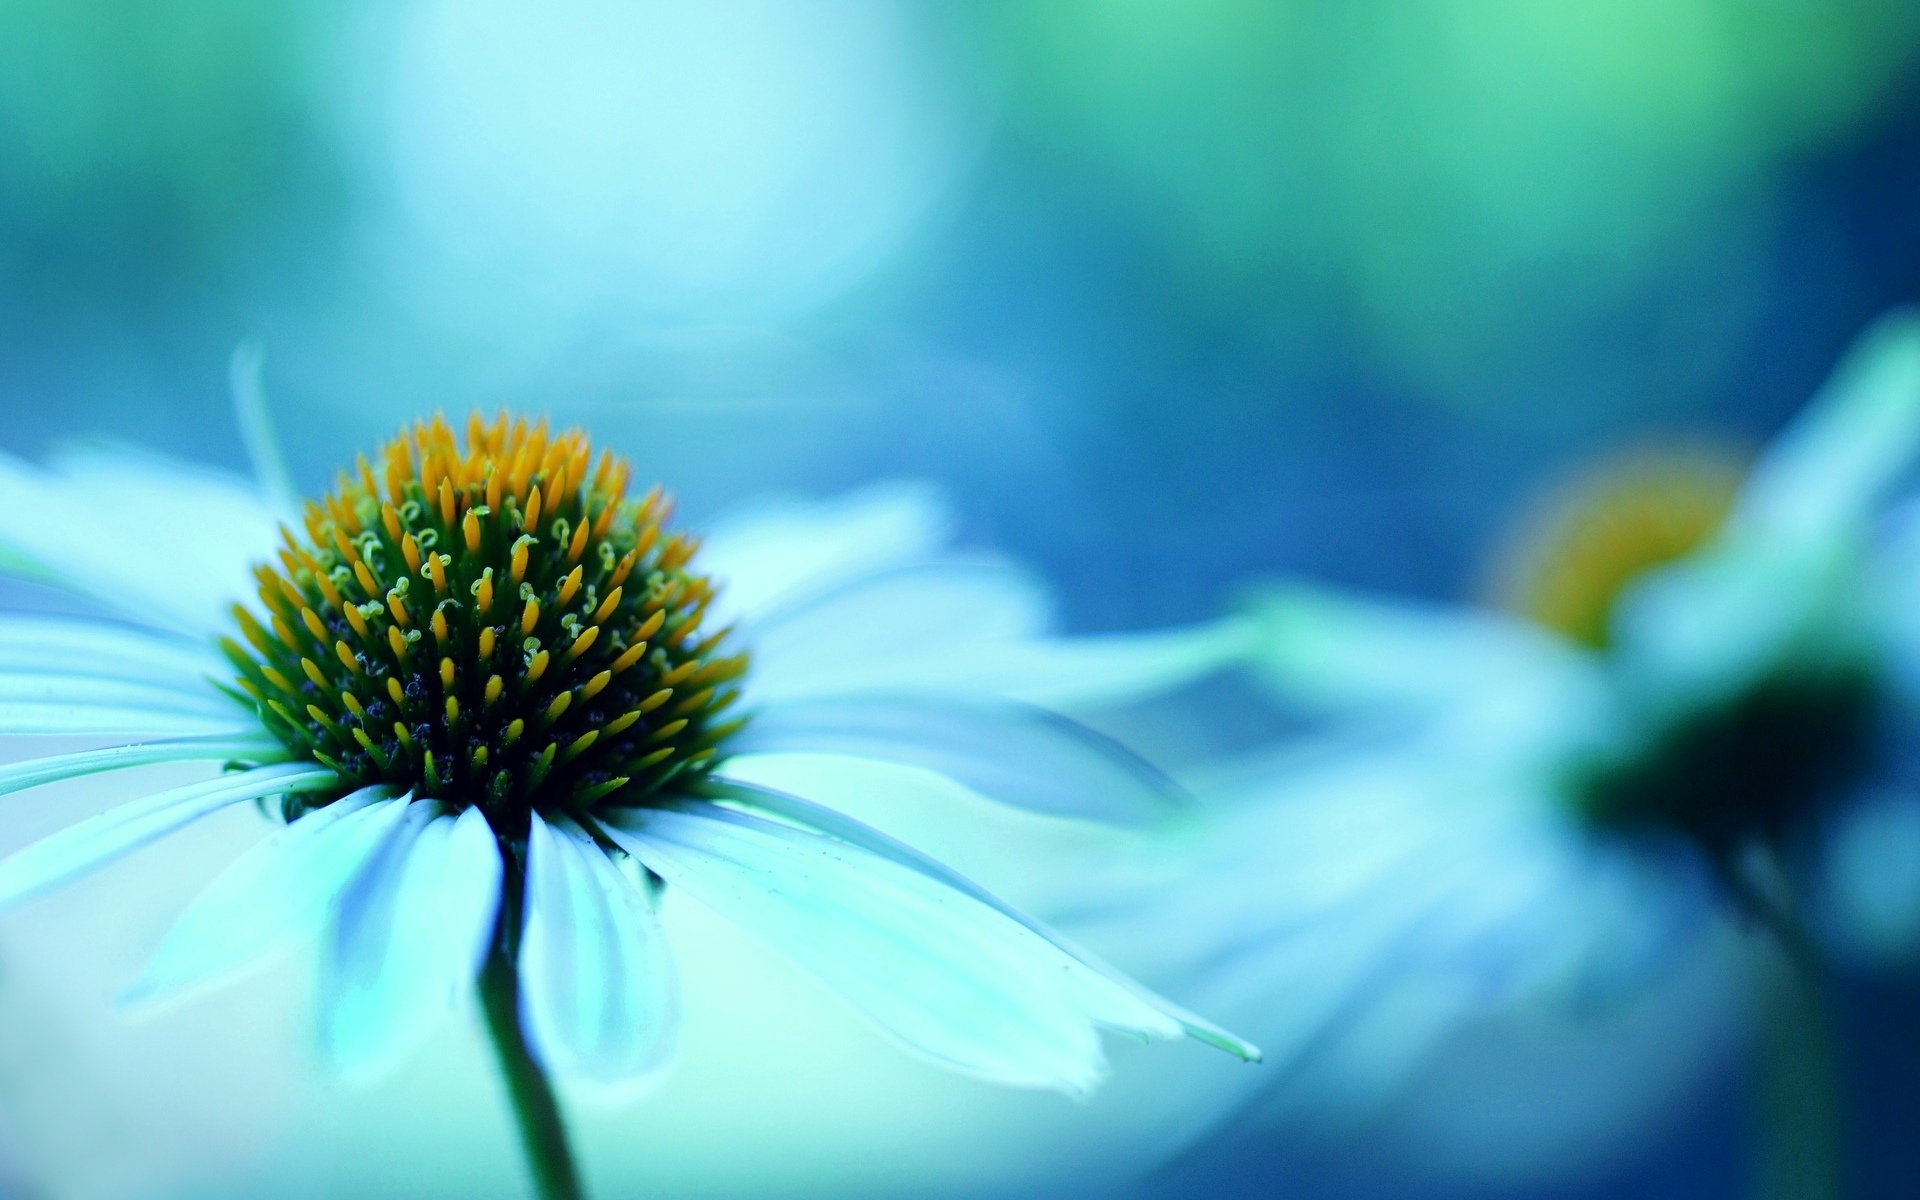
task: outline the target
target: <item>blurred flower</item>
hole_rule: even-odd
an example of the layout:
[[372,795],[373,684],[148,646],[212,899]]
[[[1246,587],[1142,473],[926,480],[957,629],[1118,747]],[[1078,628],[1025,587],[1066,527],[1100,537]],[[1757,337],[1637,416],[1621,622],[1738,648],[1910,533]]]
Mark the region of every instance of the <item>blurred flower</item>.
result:
[[[1564,1013],[1593,1026],[1642,1024],[1634,1006],[1656,995],[1671,1004],[1650,1039],[1645,1076],[1615,1057],[1603,1082],[1559,1110],[1575,1124],[1679,1087],[1677,1066],[1708,1055],[1721,997],[1695,973],[1703,962],[1724,974],[1728,916],[1761,924],[1802,955],[1859,947],[1920,949],[1919,798],[1884,755],[1886,722],[1912,714],[1919,561],[1912,532],[1887,529],[1886,500],[1920,449],[1920,320],[1891,317],[1864,338],[1819,399],[1744,473],[1726,455],[1695,447],[1636,454],[1573,486],[1526,532],[1501,579],[1506,607],[1447,610],[1286,585],[1256,592],[1247,611],[1262,627],[1255,667],[1291,705],[1339,718],[1331,732],[1246,764],[1210,788],[1225,810],[1171,872],[1186,874],[1142,916],[1167,957],[1155,978],[1181,978],[1250,1028],[1288,1069],[1270,1082],[1290,1087],[1318,1068],[1338,1109],[1401,1084],[1412,1062],[1487,1013]],[[1828,937],[1825,951],[1803,944],[1802,922]]]
[[[1218,639],[1180,634],[1057,643],[1033,580],[1005,564],[942,554],[939,510],[917,489],[882,489],[837,505],[770,508],[718,531],[694,567],[696,542],[667,531],[665,500],[625,500],[626,465],[580,436],[502,418],[470,421],[464,449],[443,422],[417,426],[349,475],[270,551],[274,507],[243,483],[121,454],[79,456],[50,471],[0,463],[1,532],[17,562],[133,622],[12,615],[0,625],[0,731],[142,739],[0,768],[0,791],[159,763],[227,763],[219,777],[146,796],[42,840],[0,862],[0,900],[17,903],[216,812],[250,801],[275,802],[285,826],[239,859],[179,918],[135,993],[158,996],[228,975],[294,934],[323,932],[324,1043],[342,1069],[372,1075],[414,1049],[477,978],[515,1089],[514,1044],[532,1069],[581,1085],[626,1086],[663,1066],[673,1047],[678,992],[654,904],[668,885],[771,943],[900,1043],[954,1069],[1004,1084],[1084,1092],[1103,1075],[1100,1026],[1151,1038],[1190,1035],[1246,1058],[1252,1047],[1113,976],[954,872],[836,810],[750,782],[738,772],[760,755],[800,751],[919,765],[998,798],[1048,812],[1137,818],[1164,809],[1163,778],[1092,733],[1004,697],[1150,686],[1170,655],[1218,661]],[[231,607],[251,557],[260,608]],[[755,703],[749,721],[723,714],[743,692]],[[239,676],[224,685],[215,640]]]

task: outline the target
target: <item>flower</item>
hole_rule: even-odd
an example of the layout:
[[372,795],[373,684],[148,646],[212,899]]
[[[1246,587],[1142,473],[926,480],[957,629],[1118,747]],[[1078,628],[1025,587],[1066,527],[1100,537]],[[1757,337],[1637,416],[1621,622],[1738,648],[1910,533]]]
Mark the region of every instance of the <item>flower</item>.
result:
[[347,474],[268,549],[276,512],[252,487],[158,461],[94,453],[43,470],[0,462],[0,564],[63,588],[123,618],[0,616],[0,733],[116,738],[114,745],[0,767],[0,794],[76,776],[169,763],[225,764],[216,777],[148,795],[31,844],[0,863],[0,902],[21,902],[219,810],[255,801],[283,824],[216,879],[171,929],[133,995],[157,997],[224,978],[288,938],[321,936],[323,1046],[345,1072],[368,1075],[400,1061],[484,973],[536,1069],[584,1086],[621,1087],[656,1072],[670,1056],[677,1012],[672,959],[654,915],[663,888],[683,893],[788,955],[906,1048],[999,1084],[1083,1092],[1101,1077],[1100,1027],[1152,1038],[1190,1036],[1250,1059],[1253,1047],[1127,982],[934,860],[822,805],[734,778],[755,756],[796,750],[919,765],[1009,802],[1075,815],[1158,811],[1167,802],[1163,779],[1098,736],[1013,698],[1149,686],[1170,662],[1217,660],[1224,647],[1194,633],[1056,641],[1033,581],[1007,564],[946,553],[939,509],[923,491],[893,486],[831,504],[768,506],[698,543],[670,529],[665,497],[626,498],[627,464],[586,440],[505,416],[469,420],[463,443],[441,419],[415,426]]
[[[1888,754],[1887,728],[1914,717],[1919,546],[1888,501],[1920,448],[1920,317],[1894,315],[1864,338],[1820,397],[1751,465],[1699,444],[1632,453],[1573,484],[1522,535],[1498,586],[1503,607],[1446,608],[1293,584],[1261,588],[1244,609],[1260,626],[1253,670],[1283,701],[1322,722],[1318,733],[1237,765],[1200,790],[1217,808],[1211,827],[1156,879],[1156,902],[1132,936],[1165,948],[1157,979],[1179,978],[1288,1062],[1285,1087],[1321,1075],[1320,1108],[1372,1099],[1407,1080],[1411,1064],[1493,1014],[1530,1022],[1576,1015],[1563,1029],[1621,1016],[1656,995],[1671,1003],[1644,1091],[1668,1086],[1675,1064],[1708,1058],[1736,982],[1737,926],[1758,923],[1804,959],[1866,948],[1912,953],[1920,933],[1920,802]],[[1636,1098],[1624,1042],[1580,1104],[1545,1103],[1557,1120],[1606,1122]],[[1538,1119],[1509,1107],[1489,1119],[1512,1132]],[[1498,1141],[1508,1163],[1521,1154],[1510,1135]]]

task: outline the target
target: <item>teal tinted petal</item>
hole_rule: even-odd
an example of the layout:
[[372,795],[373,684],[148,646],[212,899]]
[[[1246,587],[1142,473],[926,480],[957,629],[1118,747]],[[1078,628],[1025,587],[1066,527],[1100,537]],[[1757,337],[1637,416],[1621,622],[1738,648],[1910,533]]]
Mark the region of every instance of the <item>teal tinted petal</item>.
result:
[[848,698],[773,705],[759,712],[729,747],[735,756],[784,753],[839,755],[897,763],[931,770],[994,800],[1048,814],[1136,824],[1161,820],[1184,804],[1185,794],[1160,772],[1113,741],[1046,710],[1011,704],[941,700]]
[[226,632],[230,603],[251,591],[249,564],[271,558],[277,514],[246,481],[125,448],[83,447],[66,450],[42,468],[0,454],[0,548],[11,561],[27,563],[31,575],[44,577],[142,625],[194,634]]
[[198,678],[162,684],[43,672],[0,671],[0,705],[68,705],[106,708],[149,709],[156,712],[209,717],[230,724],[247,713],[230,698]]
[[521,1019],[536,1054],[548,1070],[569,1082],[616,1086],[636,1084],[666,1065],[677,1045],[680,1012],[677,974],[649,894],[573,821],[546,821],[535,814],[529,834],[524,925],[520,954]]
[[762,786],[718,780],[713,795],[746,805],[757,811],[810,828],[916,872],[989,907],[1033,933],[1073,960],[1072,971],[1081,976],[1100,1021],[1120,1029],[1157,1025],[1163,1016],[1175,1019],[1187,1035],[1248,1061],[1260,1059],[1259,1049],[1223,1029],[1144,990],[1047,927],[941,863],[874,828],[813,801]]
[[318,931],[332,907],[407,810],[410,800],[387,787],[362,789],[306,813],[255,846],[215,878],[175,922],[125,1001],[132,1004],[160,998],[237,970],[285,941]]
[[76,735],[130,737],[238,736],[259,730],[258,722],[246,723],[242,714],[219,717],[157,705],[56,702],[0,702],[0,735]]
[[848,678],[878,677],[884,684],[891,664],[944,648],[958,648],[1037,635],[1052,625],[1054,614],[1046,591],[1028,571],[996,561],[944,561],[905,565],[867,575],[830,592],[761,617],[751,627],[756,690],[771,699],[849,690]]
[[1756,467],[1730,521],[1730,535],[1802,547],[1845,535],[1868,518],[1920,455],[1920,314],[1901,310],[1882,319],[1855,343],[1820,393],[1778,438]]
[[1386,706],[1420,711],[1491,697],[1527,694],[1561,686],[1566,676],[1582,670],[1583,656],[1554,637],[1526,623],[1491,612],[1352,595],[1299,583],[1260,587],[1249,593],[1241,609],[1253,623],[1250,665],[1261,680],[1290,703],[1336,711]]
[[0,670],[94,676],[186,687],[209,676],[227,678],[231,670],[210,646],[103,621],[57,617],[0,615]]
[[715,522],[702,544],[701,563],[724,587],[712,615],[720,623],[743,618],[751,622],[834,589],[870,573],[935,555],[948,540],[954,524],[950,506],[932,485],[904,481],[879,484],[830,500],[770,499]]
[[9,905],[50,889],[220,809],[251,800],[339,786],[335,774],[303,763],[265,766],[159,793],[105,812],[19,850],[0,863],[0,906]]
[[910,1048],[951,1068],[1009,1085],[1084,1092],[1104,1075],[1104,1063],[1093,1025],[1125,1015],[1129,1031],[1144,1036],[1179,1037],[1182,1027],[1127,994],[1090,996],[1086,977],[1073,960],[1025,927],[938,880],[835,838],[708,805],[692,803],[676,810],[637,810],[606,826],[609,834],[669,884],[749,932],[817,977],[882,1030]]
[[280,761],[288,756],[283,746],[263,735],[195,737],[128,744],[58,756],[38,758],[0,766],[0,796],[62,780],[162,763],[215,762],[236,759],[259,763]]
[[323,966],[323,1044],[329,1059],[347,1077],[372,1078],[392,1068],[425,1041],[439,1022],[474,986],[498,913],[503,863],[492,832],[481,810],[472,807],[455,816],[436,802],[414,801],[340,898],[337,921]]

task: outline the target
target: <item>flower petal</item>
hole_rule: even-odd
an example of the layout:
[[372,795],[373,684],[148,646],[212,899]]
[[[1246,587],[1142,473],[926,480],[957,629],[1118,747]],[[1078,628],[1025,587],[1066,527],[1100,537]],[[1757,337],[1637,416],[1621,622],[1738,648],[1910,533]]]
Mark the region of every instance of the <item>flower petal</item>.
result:
[[[1117,706],[1166,693],[1215,673],[1252,653],[1252,625],[1233,617],[1190,627],[1147,631],[1031,638],[906,654],[888,661],[845,659],[839,672],[822,674],[813,679],[809,697],[860,692],[901,692],[990,696],[1068,711]],[[765,680],[755,672],[756,695],[766,695]]]
[[796,753],[840,755],[893,762],[932,770],[994,800],[1048,814],[1135,824],[1163,819],[1181,806],[1185,794],[1163,774],[1115,742],[1047,710],[1012,704],[886,698],[821,700],[770,706],[759,711],[731,745],[737,755]]
[[872,673],[903,656],[1039,635],[1054,624],[1053,606],[1044,588],[1027,572],[1004,562],[987,560],[910,563],[858,578],[835,590],[761,616],[749,627],[758,687],[802,694],[810,683],[845,673]]
[[236,702],[201,680],[179,681],[168,685],[48,673],[0,671],[0,704],[51,705],[79,705],[109,708],[149,708],[155,711],[217,716],[231,721],[236,713],[245,713]]
[[44,469],[0,455],[0,546],[40,575],[50,575],[66,587],[144,625],[201,634],[226,628],[228,605],[249,592],[248,563],[271,555],[278,515],[252,486],[235,477],[123,448],[85,447],[64,451]]
[[161,763],[192,762],[217,762],[235,758],[258,763],[283,760],[287,753],[282,746],[261,734],[238,737],[199,737],[135,743],[63,755],[37,758],[0,766],[0,796],[62,780]]
[[1254,589],[1243,608],[1256,627],[1252,664],[1263,681],[1290,701],[1318,709],[1341,711],[1385,705],[1420,710],[1452,705],[1464,700],[1557,688],[1565,674],[1579,670],[1579,655],[1542,630],[1492,613],[1350,595],[1305,584],[1288,583]]
[[175,921],[138,982],[122,999],[128,1005],[165,997],[237,969],[278,943],[317,930],[330,908],[407,809],[408,799],[389,787],[364,788],[309,812],[260,842],[223,871]]
[[1729,534],[1761,541],[1803,546],[1833,538],[1866,519],[1920,455],[1920,314],[1905,309],[1882,318],[1854,344],[1826,384],[1756,466],[1729,523]]
[[0,861],[0,906],[10,905],[50,889],[220,809],[249,800],[338,786],[337,775],[308,763],[289,763],[264,766],[163,792],[112,809],[27,846]]
[[950,1067],[1004,1084],[1084,1092],[1105,1073],[1095,1023],[1113,1024],[1144,1036],[1178,1037],[1181,1027],[1170,1018],[1088,986],[1089,972],[1028,929],[944,883],[831,837],[692,801],[684,806],[622,813],[606,832],[670,884],[755,935],[827,984],[882,1030],[910,1048]]
[[0,735],[169,736],[240,736],[260,730],[259,724],[245,724],[243,715],[220,716],[151,706],[49,702],[40,703],[0,701]]
[[474,986],[497,919],[503,868],[500,850],[485,815],[473,807],[455,816],[433,801],[414,801],[342,896],[333,938],[322,968],[326,1003],[323,1039],[327,1055],[344,1076],[366,1079],[385,1072],[425,1041],[436,1025]]
[[228,673],[225,663],[209,646],[103,621],[53,617],[0,615],[0,670],[101,676],[173,686]]
[[[1260,1060],[1259,1049],[1212,1023],[1186,1011],[1124,978],[1098,959],[1039,922],[943,864],[872,827],[818,803],[766,787],[716,779],[714,794],[838,839],[925,876],[990,907],[1039,936],[1092,974],[1088,990],[1116,989],[1122,994],[1113,998],[1117,1012],[1137,1011],[1138,1004],[1178,1022],[1188,1036],[1249,1061]],[[1132,1022],[1124,1019],[1113,1022],[1124,1027]],[[1131,1021],[1147,1020],[1142,1014]]]
[[1056,616],[1045,588],[1028,572],[1001,561],[948,559],[892,568],[778,613],[751,627],[755,696],[772,701],[879,692],[989,695],[1038,703],[1118,703],[1183,683],[1220,668],[1244,652],[1251,626],[1241,620],[1144,634],[1052,636]]
[[718,625],[741,617],[750,621],[874,571],[935,554],[949,538],[953,521],[949,506],[930,484],[898,481],[878,484],[831,500],[773,500],[716,522],[702,545],[701,563],[724,587],[711,615]]
[[608,1085],[632,1084],[665,1066],[676,1046],[679,1023],[678,979],[649,894],[576,824],[563,818],[548,822],[535,814],[529,832],[523,937],[520,949],[521,1019],[536,1054],[549,1071],[575,1082]]

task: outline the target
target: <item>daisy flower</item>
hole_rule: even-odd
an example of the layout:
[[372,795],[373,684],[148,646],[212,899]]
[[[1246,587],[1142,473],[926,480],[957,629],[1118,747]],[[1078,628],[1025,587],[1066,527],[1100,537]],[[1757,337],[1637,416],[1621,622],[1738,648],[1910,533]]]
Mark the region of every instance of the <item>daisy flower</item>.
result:
[[318,939],[324,1050],[349,1075],[391,1068],[476,986],[543,1192],[578,1190],[551,1079],[587,1090],[623,1088],[660,1070],[674,1049],[678,990],[655,910],[664,889],[684,894],[812,972],[890,1038],[953,1069],[1006,1085],[1084,1093],[1102,1076],[1101,1028],[1149,1039],[1190,1036],[1249,1060],[1254,1048],[1130,983],[936,861],[826,806],[744,780],[756,756],[795,752],[918,765],[1002,801],[1062,815],[1139,817],[1165,809],[1166,781],[1109,742],[1024,701],[1146,688],[1232,649],[1205,632],[1053,640],[1043,592],[1012,566],[947,553],[937,504],[911,487],[884,488],[837,504],[766,506],[698,541],[672,530],[663,494],[628,497],[628,465],[584,437],[505,416],[469,419],[462,438],[440,419],[408,428],[274,534],[279,508],[248,485],[129,454],[73,454],[44,470],[0,460],[0,567],[70,591],[117,618],[0,615],[0,734],[86,736],[112,744],[0,767],[0,794],[91,774],[182,762],[220,766],[214,777],[136,798],[0,860],[0,903],[19,903],[220,810],[255,803],[281,826],[227,868],[177,920],[132,994],[143,1001],[224,979],[293,937]]
[[[1819,397],[1757,459],[1681,444],[1621,456],[1565,488],[1516,539],[1492,605],[1450,608],[1287,583],[1259,589],[1244,611],[1260,625],[1254,670],[1294,710],[1321,719],[1320,732],[1240,765],[1199,790],[1221,810],[1138,919],[1159,928],[1131,932],[1166,949],[1162,978],[1181,978],[1291,1064],[1340,1069],[1332,1087],[1376,1095],[1461,1026],[1493,1012],[1597,1013],[1661,991],[1701,961],[1727,966],[1728,927],[1758,924],[1807,972],[1817,959],[1866,948],[1909,953],[1920,946],[1920,801],[1889,751],[1888,728],[1914,716],[1920,542],[1888,502],[1920,449],[1920,319],[1900,314],[1866,335]],[[1663,1025],[1654,1079],[1699,1049],[1693,1020]],[[1548,1106],[1584,1118],[1636,1075],[1616,1061],[1581,1104]],[[1711,990],[1688,984],[1686,1004],[1712,1009]]]

